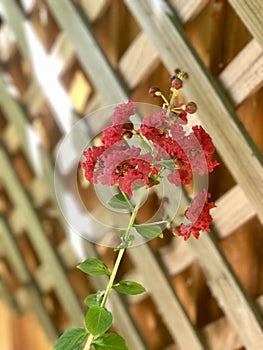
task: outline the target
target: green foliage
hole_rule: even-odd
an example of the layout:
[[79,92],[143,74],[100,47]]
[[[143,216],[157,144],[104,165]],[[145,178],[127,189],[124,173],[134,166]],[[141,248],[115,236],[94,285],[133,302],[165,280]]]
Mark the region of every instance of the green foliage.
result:
[[58,339],[55,345],[54,350],[80,350],[82,347],[83,342],[85,341],[88,336],[88,335],[87,331],[83,328],[75,328],[68,330],[61,335]]
[[135,228],[137,232],[141,235],[146,238],[153,238],[158,237],[162,238],[163,236],[163,234],[161,228],[157,225],[153,223],[154,224],[148,224],[134,225]]
[[106,333],[108,334],[103,334],[103,335],[95,339],[92,344],[96,350],[129,350],[126,344],[124,339],[119,335],[115,333]]
[[103,334],[108,330],[112,323],[112,316],[111,312],[100,306],[94,306],[90,308],[86,314],[85,319],[86,326],[88,330],[95,338]]
[[108,202],[108,203],[112,208],[120,209],[123,209],[130,210],[131,208],[129,204],[126,200],[122,193],[121,193],[114,195]]
[[138,283],[137,283],[133,281],[123,280],[118,283],[113,285],[112,288],[113,288],[117,291],[123,294],[134,295],[140,294],[145,292],[146,291],[144,287]]
[[93,294],[88,295],[84,300],[87,306],[91,308],[91,307],[96,306],[100,306],[102,300],[104,295],[105,291],[99,291]]
[[88,258],[88,259],[84,261],[76,267],[79,269],[83,272],[87,274],[94,275],[111,275],[111,272],[101,260],[96,258]]

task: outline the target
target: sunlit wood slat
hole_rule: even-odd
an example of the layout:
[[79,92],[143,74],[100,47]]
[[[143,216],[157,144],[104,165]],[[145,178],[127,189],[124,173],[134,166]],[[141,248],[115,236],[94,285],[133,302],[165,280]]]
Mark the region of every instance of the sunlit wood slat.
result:
[[229,0],[229,2],[241,19],[245,25],[251,33],[261,46],[263,49],[263,28],[262,24],[263,8],[263,2],[260,0],[247,0],[243,1],[233,0]]

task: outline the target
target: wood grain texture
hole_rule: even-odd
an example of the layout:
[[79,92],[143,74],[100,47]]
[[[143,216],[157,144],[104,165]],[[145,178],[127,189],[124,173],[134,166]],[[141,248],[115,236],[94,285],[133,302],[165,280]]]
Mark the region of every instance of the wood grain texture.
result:
[[242,1],[234,0],[229,0],[229,2],[234,9],[240,17],[244,24],[248,29],[261,46],[263,49],[263,28],[262,24],[263,8],[263,4],[261,0],[245,0],[241,2]]
[[240,104],[243,100],[256,91],[260,89],[263,84],[263,49],[254,38],[239,53],[228,65],[220,75],[219,79],[223,84],[224,88],[228,91],[232,99],[236,105]]
[[182,0],[170,0],[170,3],[175,9],[182,22],[186,22],[190,19],[195,16],[207,5],[208,1],[209,0],[192,0],[188,1]]

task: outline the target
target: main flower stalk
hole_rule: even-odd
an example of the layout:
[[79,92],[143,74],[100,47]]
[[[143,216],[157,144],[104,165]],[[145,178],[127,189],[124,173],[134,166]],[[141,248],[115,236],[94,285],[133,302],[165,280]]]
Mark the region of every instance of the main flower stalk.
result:
[[[120,265],[121,261],[126,250],[126,248],[123,248],[119,249],[117,257],[109,280],[102,300],[100,304],[101,307],[104,307],[110,294],[113,285]],[[134,225],[136,218],[140,205],[140,200],[137,202],[135,207],[133,207],[129,199],[126,195],[124,195],[126,200],[129,204],[129,206],[131,209],[131,217],[128,225],[123,239],[124,241],[128,241],[129,239],[130,234],[131,230]],[[84,350],[90,350],[94,339],[94,335],[90,334],[85,345]]]

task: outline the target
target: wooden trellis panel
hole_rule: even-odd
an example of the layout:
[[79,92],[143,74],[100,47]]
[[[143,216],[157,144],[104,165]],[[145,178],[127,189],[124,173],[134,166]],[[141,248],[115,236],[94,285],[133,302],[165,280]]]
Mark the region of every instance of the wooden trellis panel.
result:
[[[150,243],[128,251],[125,272],[147,286],[148,293],[142,297],[124,300],[113,293],[111,304],[115,317],[114,326],[126,339],[131,349],[236,349],[243,346],[247,349],[263,349],[262,314],[261,310],[263,287],[258,280],[257,295],[251,296],[236,274],[223,249],[224,242],[253,219],[259,226],[263,219],[263,181],[262,156],[235,111],[249,97],[262,92],[263,73],[262,24],[263,6],[261,1],[228,1],[249,31],[251,38],[216,77],[194,48],[191,37],[187,38],[187,25],[210,9],[226,8],[226,1],[200,0],[141,1],[133,0],[96,1],[88,0],[32,1],[32,6],[27,8],[28,1],[0,0],[0,17],[14,35],[6,54],[1,54],[0,91],[0,116],[3,121],[0,149],[1,179],[0,259],[0,293],[10,306],[21,312],[32,307],[52,342],[64,328],[81,325],[85,308],[82,302],[83,295],[105,286],[107,278],[94,278],[87,280],[84,276],[80,277],[73,266],[84,256],[102,256],[111,263],[115,255],[79,238],[82,254],[70,244],[74,235],[58,209],[53,182],[53,169],[57,145],[80,117],[77,111],[75,95],[69,91],[65,75],[78,73],[82,83],[76,80],[70,85],[76,88],[78,84],[91,93],[82,112],[87,113],[105,105],[125,101],[131,96],[138,96],[145,81],[151,81],[150,75],[159,71],[168,76],[177,65],[190,73],[190,81],[185,88],[186,95],[197,102],[199,107],[195,121],[202,123],[212,136],[224,164],[233,177],[236,184],[220,195],[214,214],[214,231],[197,241],[192,239],[187,242],[175,239],[169,240],[161,246]],[[175,287],[173,281],[183,277],[190,268],[196,268],[212,294],[209,298],[222,313],[205,325],[199,326],[196,318],[180,293],[187,284],[181,283]],[[45,140],[51,142],[51,138],[38,135],[38,120],[42,122],[40,130],[56,135],[53,146],[45,147]],[[100,22],[111,24],[112,32],[106,33],[116,39],[111,42],[103,40],[103,26]],[[131,23],[132,40],[122,50],[120,36],[128,37],[128,23]],[[140,318],[144,305],[151,321],[142,324]],[[168,214],[172,215],[174,207],[170,201],[166,208]],[[27,81],[22,76],[24,70],[28,76]],[[164,78],[159,76],[160,83],[165,85]],[[259,279],[263,272],[257,266]],[[85,90],[75,90],[84,95]],[[123,15],[123,22],[118,16]]]

